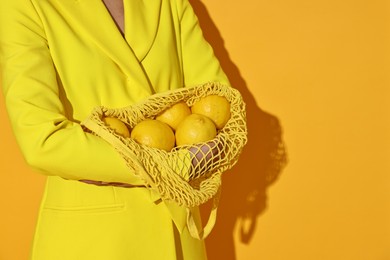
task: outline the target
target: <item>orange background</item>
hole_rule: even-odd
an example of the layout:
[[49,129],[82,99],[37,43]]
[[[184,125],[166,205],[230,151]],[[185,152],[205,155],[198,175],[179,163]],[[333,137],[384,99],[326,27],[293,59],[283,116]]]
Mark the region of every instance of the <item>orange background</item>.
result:
[[[254,259],[277,260],[390,260],[390,75],[390,20],[390,5],[384,0],[261,1],[257,0],[240,1],[191,0],[206,35],[234,86],[241,91],[247,103],[248,114],[249,142],[237,166],[225,175],[221,203],[216,227],[207,239],[209,260],[249,260]],[[0,142],[1,146],[0,167],[1,178],[0,187],[0,260],[23,260],[28,258],[38,207],[44,184],[44,177],[28,169],[23,160],[12,135],[1,96],[0,111]]]

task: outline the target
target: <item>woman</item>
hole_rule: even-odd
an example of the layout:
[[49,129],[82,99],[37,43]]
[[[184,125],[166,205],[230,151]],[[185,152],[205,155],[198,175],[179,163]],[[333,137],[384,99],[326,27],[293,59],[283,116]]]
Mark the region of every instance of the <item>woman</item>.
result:
[[[172,259],[207,259],[203,241],[194,239],[189,235],[185,222],[185,210],[175,205],[161,202],[143,186],[143,182],[127,168],[123,160],[112,147],[100,138],[83,131],[80,122],[88,116],[94,107],[102,105],[113,108],[124,107],[140,101],[155,93],[217,80],[228,85],[227,79],[213,53],[212,49],[204,39],[196,17],[188,0],[121,0],[103,2],[96,0],[0,0],[0,48],[2,87],[10,119],[18,142],[28,164],[48,177],[40,210],[32,252],[32,260],[81,260]],[[113,184],[124,183],[123,187]]]

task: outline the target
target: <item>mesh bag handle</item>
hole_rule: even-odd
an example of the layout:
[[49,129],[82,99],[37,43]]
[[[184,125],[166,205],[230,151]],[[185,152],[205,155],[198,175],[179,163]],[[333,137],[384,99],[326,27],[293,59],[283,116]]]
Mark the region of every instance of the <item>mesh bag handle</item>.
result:
[[[219,83],[210,82],[205,84],[173,90],[155,94],[139,103],[126,107],[113,109],[102,106],[94,108],[90,115],[81,124],[88,130],[104,139],[113,146],[126,162],[127,167],[144,180],[147,187],[156,191],[160,196],[162,200],[172,201],[189,209],[200,205],[214,198],[214,206],[204,230],[200,231],[195,225],[190,211],[188,211],[188,226],[191,234],[201,237],[207,235],[211,230],[215,222],[216,212],[221,182],[221,174],[234,166],[238,160],[240,154],[247,141],[247,135],[245,105],[239,92],[235,89]],[[231,117],[223,128],[219,130],[217,135],[214,139],[207,142],[189,146],[185,145],[175,147],[169,152],[159,149],[149,147],[139,144],[132,139],[121,136],[103,122],[102,118],[106,116],[115,117],[127,124],[130,129],[140,122],[146,119],[153,119],[160,113],[171,106],[181,101],[186,102],[188,106],[192,106],[195,102],[208,95],[217,95],[225,97],[229,101]],[[208,158],[208,162],[199,162],[195,168],[192,163],[194,159],[193,155],[203,154],[206,159],[210,154],[204,154],[204,149],[210,153],[212,158]]]

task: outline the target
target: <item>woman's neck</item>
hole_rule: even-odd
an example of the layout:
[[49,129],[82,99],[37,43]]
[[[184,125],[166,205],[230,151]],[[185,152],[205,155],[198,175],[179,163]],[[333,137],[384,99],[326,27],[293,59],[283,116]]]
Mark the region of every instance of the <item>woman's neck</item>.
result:
[[123,0],[103,0],[104,3],[106,7],[114,21],[120,31],[123,36],[125,31],[124,24],[124,9]]

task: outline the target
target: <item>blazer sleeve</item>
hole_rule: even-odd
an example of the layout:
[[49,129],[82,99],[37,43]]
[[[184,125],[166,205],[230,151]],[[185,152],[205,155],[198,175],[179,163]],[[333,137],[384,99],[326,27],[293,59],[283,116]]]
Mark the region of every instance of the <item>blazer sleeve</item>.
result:
[[219,82],[230,85],[229,81],[221,67],[219,62],[215,56],[213,49],[209,43],[205,39],[197,17],[191,5],[188,0],[177,0],[180,20],[181,47],[182,51],[183,69],[185,86],[197,85],[212,81]]
[[80,124],[67,120],[59,94],[55,69],[52,62],[50,51],[39,16],[30,0],[0,0],[0,52],[1,84],[10,121],[19,146],[28,164],[46,174],[60,176],[66,179],[72,179],[76,180],[85,179],[110,182],[121,182],[140,185],[142,180],[128,169],[125,162],[111,146],[99,137],[84,132]]

